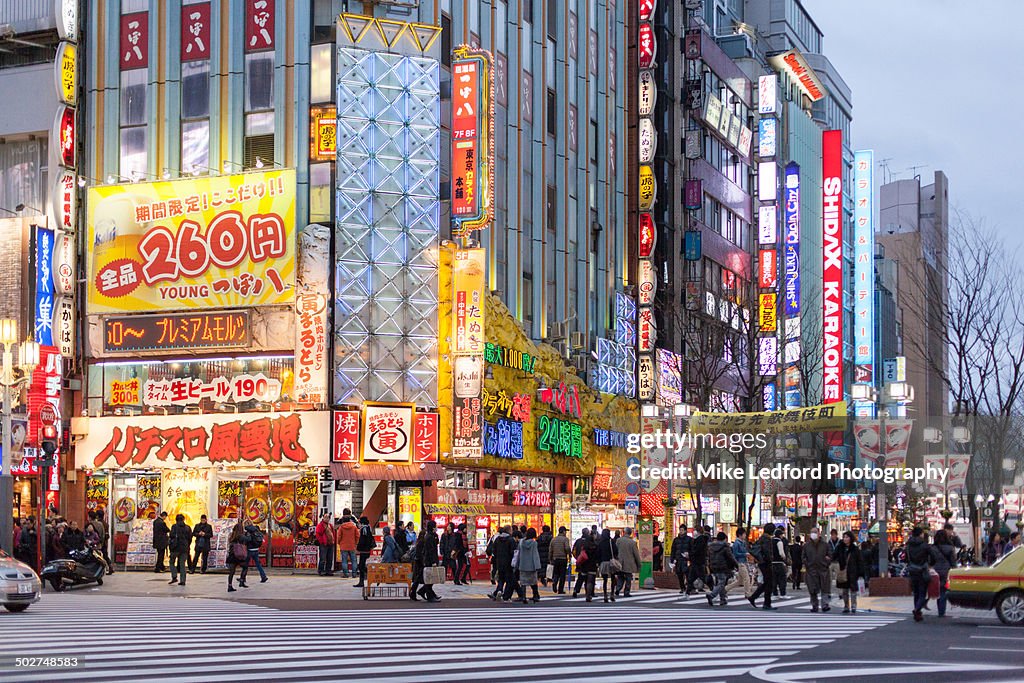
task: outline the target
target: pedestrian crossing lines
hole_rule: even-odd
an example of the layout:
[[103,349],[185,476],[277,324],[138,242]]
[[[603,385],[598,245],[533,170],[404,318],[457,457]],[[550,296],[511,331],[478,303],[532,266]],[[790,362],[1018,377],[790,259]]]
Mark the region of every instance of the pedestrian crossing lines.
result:
[[[15,656],[79,656],[81,665],[60,675],[78,681],[201,681],[213,683],[247,679],[281,681],[382,681],[569,680],[586,670],[588,682],[621,683],[633,682],[642,668],[644,681],[732,678],[795,653],[887,625],[898,618],[878,616],[850,618],[777,612],[691,610],[684,620],[673,610],[641,610],[627,603],[596,609],[592,605],[526,606],[516,609],[435,605],[315,611],[286,611],[225,601],[178,598],[136,598],[71,594],[47,596],[27,612],[0,618],[0,662]],[[54,670],[5,671],[4,681],[50,681],[57,677]],[[782,648],[763,649],[765,633],[789,633]],[[594,654],[616,652],[594,667]],[[723,657],[718,646],[730,642],[730,656]],[[627,647],[642,642],[645,648]]]
[[[673,591],[648,591],[636,590],[629,596],[616,596],[616,604],[625,603],[636,605],[658,606],[679,605],[707,606],[706,594],[702,592],[686,595]],[[810,607],[810,599],[806,594],[796,593],[781,597],[773,597],[771,606],[783,608]],[[715,601],[714,609],[725,609],[738,608],[751,609],[749,602],[739,593],[728,596],[728,605],[721,606]],[[573,598],[570,592],[565,595],[546,595],[542,592],[541,596],[542,602],[546,601],[562,603],[567,602],[575,603],[584,601],[583,592],[578,598]],[[594,601],[603,603],[603,594],[599,591],[595,593]],[[763,602],[759,598],[758,607]]]

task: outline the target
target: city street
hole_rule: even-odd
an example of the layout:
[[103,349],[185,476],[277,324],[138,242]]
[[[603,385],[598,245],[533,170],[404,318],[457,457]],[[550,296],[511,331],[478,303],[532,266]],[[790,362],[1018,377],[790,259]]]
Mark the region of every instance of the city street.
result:
[[[12,657],[79,657],[78,666],[67,676],[78,681],[234,681],[243,679],[285,681],[367,680],[424,681],[519,680],[658,681],[662,680],[865,681],[879,676],[907,681],[1019,680],[1024,673],[1024,633],[984,620],[959,618],[917,625],[901,615],[874,613],[847,615],[785,610],[767,613],[751,609],[711,610],[694,600],[667,610],[640,600],[616,605],[567,603],[521,606],[454,600],[430,606],[391,601],[373,604],[374,609],[333,606],[322,609],[285,610],[222,600],[175,598],[133,598],[82,592],[47,596],[27,613],[0,617],[0,627],[9,635],[0,644],[0,661],[9,666]],[[55,670],[18,670],[10,667],[4,681],[51,681]]]

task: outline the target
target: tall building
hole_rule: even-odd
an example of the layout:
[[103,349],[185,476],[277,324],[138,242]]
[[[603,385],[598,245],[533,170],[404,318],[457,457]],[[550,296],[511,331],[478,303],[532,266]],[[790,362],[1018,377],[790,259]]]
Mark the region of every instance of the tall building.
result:
[[935,171],[932,183],[923,186],[920,177],[892,181],[881,186],[878,241],[885,249],[886,256],[898,264],[898,283],[896,301],[903,314],[902,323],[903,354],[906,358],[906,380],[915,391],[914,410],[920,417],[941,417],[949,412],[949,392],[942,380],[948,366],[947,349],[944,339],[945,312],[948,304],[947,259],[949,240],[949,192],[948,179],[942,171]]

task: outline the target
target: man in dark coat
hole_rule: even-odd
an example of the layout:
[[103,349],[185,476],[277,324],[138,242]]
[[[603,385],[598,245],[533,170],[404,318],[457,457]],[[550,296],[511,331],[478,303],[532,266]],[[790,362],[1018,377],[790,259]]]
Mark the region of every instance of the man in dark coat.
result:
[[689,571],[689,559],[693,540],[687,533],[687,526],[683,523],[679,529],[677,537],[673,539],[670,550],[670,559],[674,564],[674,570],[677,576],[680,594],[687,592],[687,579]]
[[550,526],[544,525],[540,534],[537,539],[538,551],[540,559],[540,568],[539,577],[542,585],[547,585],[547,566],[549,562],[549,549],[553,536]]
[[201,573],[206,574],[208,565],[208,558],[211,547],[211,541],[213,533],[212,526],[208,523],[206,515],[201,515],[200,521],[193,529],[193,536],[195,540],[194,548],[194,552],[189,565],[189,573],[194,574],[198,563],[201,557]]
[[[436,533],[436,522],[430,519],[416,544],[416,564],[419,568],[420,574],[418,578],[423,579],[422,572],[423,568],[436,566],[439,562],[438,555],[438,537]],[[434,592],[432,584],[425,584],[415,592],[428,602],[437,602],[442,599]]]
[[166,571],[164,559],[169,543],[169,534],[170,530],[166,522],[167,512],[163,511],[153,522],[152,540],[152,544],[157,553],[157,557],[154,572],[162,572]]
[[703,585],[708,574],[707,562],[708,560],[708,548],[710,541],[710,534],[711,528],[708,526],[704,526],[693,540],[690,552],[690,564],[688,581],[689,583],[689,589],[688,594],[695,592],[698,580]]
[[491,562],[496,569],[496,587],[493,593],[488,594],[491,599],[496,601],[500,599],[508,600],[503,595],[511,595],[515,583],[512,562],[515,546],[515,542],[511,535],[511,530],[510,526],[504,526],[494,541],[492,548]]
[[61,543],[66,553],[76,550],[81,550],[85,548],[85,540],[83,532],[79,529],[77,521],[72,520],[62,534]]
[[186,524],[184,515],[180,513],[176,515],[175,523],[170,530],[168,540],[168,548],[170,552],[171,577],[170,584],[178,584],[184,586],[186,582],[186,570],[192,536],[192,528]]
[[708,547],[709,561],[710,570],[715,580],[714,589],[706,595],[709,606],[713,606],[715,596],[720,598],[720,605],[727,605],[727,586],[733,572],[738,570],[738,563],[727,540],[727,535],[723,532],[718,532],[716,540],[711,542]]
[[775,578],[773,572],[773,553],[775,524],[769,522],[764,525],[762,535],[751,548],[751,553],[756,559],[761,576],[761,583],[757,589],[748,599],[752,606],[756,607],[756,599],[764,594],[763,609],[767,610],[778,609],[771,606],[771,599]]

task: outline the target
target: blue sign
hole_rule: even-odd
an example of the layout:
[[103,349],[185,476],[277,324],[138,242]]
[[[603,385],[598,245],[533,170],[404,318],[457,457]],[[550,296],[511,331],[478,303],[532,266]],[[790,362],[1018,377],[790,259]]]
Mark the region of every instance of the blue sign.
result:
[[614,448],[626,448],[627,444],[628,434],[623,432],[594,428],[593,433],[593,441],[595,446]]
[[483,448],[485,454],[494,456],[499,458],[520,460],[524,458],[522,423],[504,418],[499,418],[496,423],[485,422],[485,432]]
[[758,128],[759,144],[758,150],[760,158],[768,158],[776,156],[776,138],[777,122],[774,117],[767,117],[759,120]]
[[774,383],[768,383],[762,387],[764,411],[773,411],[777,409],[777,397],[775,385]]
[[624,506],[625,513],[629,515],[638,515],[640,510],[639,503],[639,499],[626,499]]
[[626,486],[626,491],[627,495],[631,496],[635,496],[639,495],[640,489],[639,484],[635,481],[629,481]]
[[685,259],[689,261],[697,261],[701,260],[702,249],[701,236],[701,231],[687,231],[683,234],[685,235],[684,243]]
[[633,457],[629,457],[626,462],[627,469],[632,466],[640,466],[640,460],[635,456]]
[[55,237],[53,231],[36,226],[36,260],[35,267],[36,273],[34,311],[34,340],[42,346],[53,346],[52,324],[54,299],[54,283],[52,271],[53,254]]
[[799,253],[800,233],[800,166],[794,162],[790,162],[785,168],[784,197],[783,253],[784,291],[785,314],[787,317],[799,315],[800,311],[800,257]]

